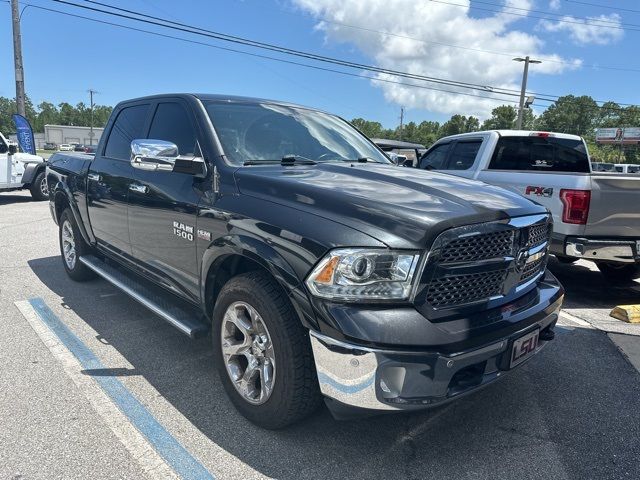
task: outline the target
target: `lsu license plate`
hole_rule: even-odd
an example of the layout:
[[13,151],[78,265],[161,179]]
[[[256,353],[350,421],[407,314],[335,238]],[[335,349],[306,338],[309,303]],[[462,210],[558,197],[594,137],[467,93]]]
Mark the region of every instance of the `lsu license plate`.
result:
[[528,358],[533,355],[538,345],[540,329],[537,329],[515,340],[512,347],[510,362],[510,368],[517,366]]

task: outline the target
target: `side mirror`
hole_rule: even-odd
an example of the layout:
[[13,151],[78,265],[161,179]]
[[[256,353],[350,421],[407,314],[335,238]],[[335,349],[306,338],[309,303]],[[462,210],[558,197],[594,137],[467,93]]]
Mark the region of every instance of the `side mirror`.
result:
[[167,141],[152,139],[136,139],[131,142],[131,165],[135,168],[150,171],[170,171],[189,174],[197,176],[202,176],[206,175],[206,166],[203,158],[199,157],[185,157],[179,155],[178,147],[174,144]]
[[405,167],[414,167],[414,161],[411,159],[405,159],[403,163],[402,161],[402,166]]
[[18,152],[18,148],[16,144],[9,144],[8,149],[8,155],[14,155]]

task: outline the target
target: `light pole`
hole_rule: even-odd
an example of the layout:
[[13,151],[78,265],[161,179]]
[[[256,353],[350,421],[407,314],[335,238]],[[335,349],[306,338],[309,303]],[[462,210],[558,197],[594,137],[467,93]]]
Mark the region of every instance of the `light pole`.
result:
[[90,139],[90,145],[93,145],[93,139],[94,135],[93,128],[93,121],[94,103],[93,96],[98,93],[100,93],[95,90],[89,88],[88,92],[90,95],[90,131],[89,135]]
[[16,102],[17,112],[19,115],[26,116],[25,99],[24,76],[22,57],[21,41],[20,22],[20,17],[18,0],[11,0],[13,33],[14,55],[15,76],[16,90]]
[[539,60],[534,60],[529,58],[531,57],[527,56],[524,58],[519,57],[512,59],[515,61],[524,62],[524,69],[521,90],[518,115],[516,127],[517,131],[522,129],[522,123],[523,119],[526,90],[529,64],[536,64],[543,63]]

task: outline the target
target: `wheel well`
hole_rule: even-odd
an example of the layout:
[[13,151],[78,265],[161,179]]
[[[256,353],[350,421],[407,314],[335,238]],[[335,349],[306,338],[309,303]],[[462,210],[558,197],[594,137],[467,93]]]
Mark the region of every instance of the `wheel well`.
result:
[[55,211],[56,219],[60,220],[59,219],[63,211],[69,206],[69,202],[65,194],[61,192],[58,192],[55,197]]
[[224,257],[215,262],[209,269],[207,275],[205,291],[205,304],[207,307],[207,313],[212,317],[213,307],[218,296],[223,286],[233,277],[243,273],[258,270],[266,272],[272,276],[268,269],[256,261],[244,256],[237,254],[232,254]]

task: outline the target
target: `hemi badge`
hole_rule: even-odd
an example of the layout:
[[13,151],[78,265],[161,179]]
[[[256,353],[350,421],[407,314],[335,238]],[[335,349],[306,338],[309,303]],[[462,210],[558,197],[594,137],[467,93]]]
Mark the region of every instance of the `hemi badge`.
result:
[[197,232],[197,236],[198,238],[203,240],[210,241],[211,239],[211,232],[200,229],[198,229]]

